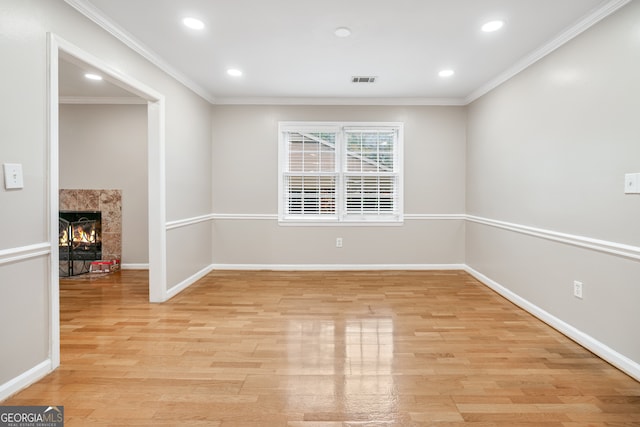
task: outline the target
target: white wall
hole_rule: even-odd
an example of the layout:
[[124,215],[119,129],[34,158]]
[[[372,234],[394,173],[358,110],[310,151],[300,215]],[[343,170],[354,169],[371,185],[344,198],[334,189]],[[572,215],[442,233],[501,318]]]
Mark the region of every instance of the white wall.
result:
[[59,114],[59,184],[61,189],[122,189],[122,264],[149,264],[148,223],[147,110],[146,105],[60,105]]
[[[467,224],[466,262],[470,267],[563,322],[631,360],[640,363],[640,340],[636,331],[640,321],[640,261],[636,258],[640,253],[640,196],[624,195],[624,173],[640,171],[640,79],[640,2],[633,2],[468,107],[467,214],[484,219]],[[584,297],[581,301],[573,296],[573,280],[584,282]],[[513,223],[512,231],[501,227],[506,224],[489,225],[485,219]],[[621,249],[629,255],[620,257],[607,249]],[[532,236],[529,231],[541,233],[548,238]],[[571,244],[558,241],[562,237]],[[566,233],[560,237],[552,232]]]
[[[47,32],[51,32],[95,56],[111,67],[164,95],[166,108],[166,188],[167,220],[175,221],[211,213],[211,149],[210,104],[161,71],[62,1],[40,0],[22,0],[0,2],[0,55],[2,59],[2,77],[0,81],[0,163],[22,163],[24,171],[25,188],[11,192],[0,187],[0,343],[11,343],[10,352],[5,345],[0,353],[0,397],[34,378],[34,372],[41,374],[49,368],[50,332],[50,291],[54,285],[50,281],[48,264],[51,247],[49,236],[47,110]],[[198,233],[193,233],[191,225],[170,231],[169,241],[189,239],[191,251],[187,253],[172,249],[167,256],[167,290],[181,283],[211,264],[211,230],[196,226]]]
[[[334,265],[372,264],[393,265],[459,265],[464,263],[464,221],[459,219],[430,219],[423,216],[437,214],[463,214],[465,209],[465,128],[466,112],[464,107],[276,106],[215,106],[212,113],[213,133],[213,208],[214,214],[227,214],[231,218],[217,219],[214,224],[214,264],[259,266],[297,265],[301,266],[329,264]],[[406,223],[399,227],[325,226],[321,227],[279,226],[277,222],[278,202],[278,121],[373,121],[404,122],[404,186]],[[335,248],[335,237],[343,237],[344,248]],[[257,219],[242,219],[243,215],[266,215]]]

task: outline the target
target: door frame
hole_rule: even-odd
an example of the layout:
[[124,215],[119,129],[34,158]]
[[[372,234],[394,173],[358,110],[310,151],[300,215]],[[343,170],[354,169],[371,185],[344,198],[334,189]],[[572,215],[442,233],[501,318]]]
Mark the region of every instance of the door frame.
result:
[[52,33],[47,33],[48,53],[47,93],[48,127],[47,149],[48,157],[48,213],[49,239],[51,247],[49,284],[50,292],[50,352],[51,370],[60,365],[60,329],[58,229],[59,189],[59,91],[58,87],[59,57],[86,64],[100,71],[106,80],[136,95],[146,101],[147,107],[148,201],[149,255],[149,302],[162,302],[167,300],[166,283],[167,279],[166,260],[166,203],[165,168],[165,96],[132,77],[109,66],[106,62]]

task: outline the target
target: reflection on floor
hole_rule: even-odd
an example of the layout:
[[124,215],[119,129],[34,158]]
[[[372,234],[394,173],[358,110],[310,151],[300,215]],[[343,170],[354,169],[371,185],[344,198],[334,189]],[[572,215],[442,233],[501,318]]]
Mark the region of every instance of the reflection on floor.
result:
[[184,426],[287,426],[291,427],[463,425],[486,426],[559,426],[640,425],[640,384],[498,296],[463,272],[267,272],[215,271],[165,304],[148,304],[148,285],[146,272],[121,271],[104,277],[61,282],[61,312],[62,366],[51,375],[2,403],[6,405],[65,405],[65,426]]

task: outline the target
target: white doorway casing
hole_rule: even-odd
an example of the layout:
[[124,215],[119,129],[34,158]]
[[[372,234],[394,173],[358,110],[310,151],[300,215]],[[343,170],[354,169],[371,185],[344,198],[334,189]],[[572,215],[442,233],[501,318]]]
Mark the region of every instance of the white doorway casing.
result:
[[149,301],[154,302],[161,302],[168,299],[166,288],[166,215],[165,192],[165,100],[163,95],[133,78],[114,69],[98,58],[52,33],[48,33],[48,175],[49,239],[51,247],[50,264],[50,352],[51,370],[60,365],[60,323],[58,253],[58,234],[59,148],[59,116],[58,61],[61,54],[89,65],[102,72],[106,80],[138,96],[147,102],[148,139],[147,144],[148,161],[149,269]]

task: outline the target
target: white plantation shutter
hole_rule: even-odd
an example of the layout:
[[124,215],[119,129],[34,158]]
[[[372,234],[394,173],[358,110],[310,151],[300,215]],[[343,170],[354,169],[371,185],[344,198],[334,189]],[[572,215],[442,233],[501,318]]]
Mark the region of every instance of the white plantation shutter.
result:
[[345,128],[345,157],[344,184],[345,206],[344,214],[346,219],[362,218],[399,219],[400,215],[399,204],[399,190],[398,133],[397,129],[355,129]]
[[349,123],[290,123],[280,124],[280,153],[279,221],[364,222],[402,222],[402,193],[401,166],[402,124],[360,124],[353,126]]
[[282,178],[284,191],[284,217],[290,217],[337,219],[336,202],[337,169],[336,152],[336,138],[337,132],[318,132],[290,131],[285,133],[286,147],[285,151],[286,165]]
[[336,182],[335,177],[325,176],[307,176],[285,175],[285,188],[287,188],[286,199],[287,215],[336,215]]
[[397,202],[397,196],[395,191],[396,185],[396,179],[393,177],[369,176],[347,176],[345,180],[346,215],[394,215],[396,210]]

